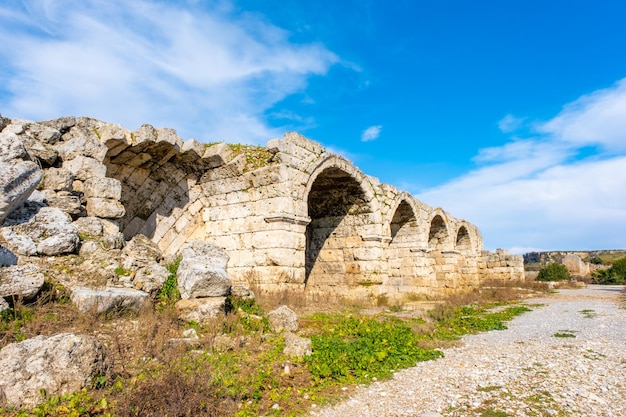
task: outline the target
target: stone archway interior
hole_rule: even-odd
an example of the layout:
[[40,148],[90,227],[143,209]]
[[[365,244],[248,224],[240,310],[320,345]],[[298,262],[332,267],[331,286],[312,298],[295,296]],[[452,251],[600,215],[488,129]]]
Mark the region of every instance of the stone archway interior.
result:
[[471,241],[469,233],[466,227],[465,226],[461,226],[457,234],[456,244],[456,248],[460,250],[470,250],[471,248]]
[[414,275],[414,264],[411,249],[419,246],[418,244],[419,234],[417,221],[413,209],[406,201],[402,201],[395,212],[390,225],[391,239],[388,252],[389,275],[392,277],[405,277],[409,278]]
[[306,230],[305,282],[307,286],[316,285],[336,285],[349,284],[351,275],[359,271],[354,269],[355,265],[353,251],[354,247],[360,244],[359,227],[367,222],[371,210],[361,186],[352,176],[338,168],[333,168],[324,169],[315,180],[308,195],[308,213],[311,220]]
[[448,231],[445,223],[443,219],[440,215],[436,215],[431,222],[431,225],[429,235],[429,248],[439,250],[443,249],[443,246],[448,236]]

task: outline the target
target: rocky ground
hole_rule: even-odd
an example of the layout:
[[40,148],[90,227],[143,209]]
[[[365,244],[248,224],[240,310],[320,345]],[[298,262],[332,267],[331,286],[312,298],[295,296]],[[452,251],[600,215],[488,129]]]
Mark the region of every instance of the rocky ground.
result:
[[358,389],[349,399],[329,408],[312,408],[311,416],[479,416],[483,417],[528,416],[626,416],[626,312],[622,286],[590,286],[584,289],[563,290],[546,298],[529,300],[533,311],[518,317],[508,324],[509,329],[464,337],[462,346],[443,350],[446,356],[440,360],[420,363],[415,367],[397,372],[393,379]]

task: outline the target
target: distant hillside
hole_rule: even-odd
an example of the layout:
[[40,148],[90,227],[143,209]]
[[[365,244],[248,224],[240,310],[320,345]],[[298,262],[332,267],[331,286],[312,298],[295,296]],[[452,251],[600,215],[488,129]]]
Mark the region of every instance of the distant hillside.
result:
[[523,255],[524,265],[538,263],[542,265],[553,262],[558,262],[560,263],[563,257],[569,254],[578,255],[582,261],[596,263],[591,261],[595,258],[600,258],[602,264],[611,264],[616,260],[626,257],[626,250],[593,250],[589,251],[557,251],[535,252],[530,252]]

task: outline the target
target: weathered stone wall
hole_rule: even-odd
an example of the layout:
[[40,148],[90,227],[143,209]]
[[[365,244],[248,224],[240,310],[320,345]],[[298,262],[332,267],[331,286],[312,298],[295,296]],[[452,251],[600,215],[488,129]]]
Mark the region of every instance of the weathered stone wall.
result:
[[103,219],[115,233],[119,229],[127,240],[138,234],[148,236],[165,254],[176,254],[187,241],[208,240],[224,249],[230,257],[228,272],[234,283],[248,285],[265,292],[291,291],[310,296],[402,301],[418,294],[439,295],[472,287],[486,279],[510,280],[523,278],[522,258],[499,251],[495,253],[484,252],[482,238],[474,225],[453,217],[440,208],[432,208],[408,194],[363,173],[350,162],[295,133],[287,133],[284,138],[269,141],[267,148],[231,146],[222,143],[206,146],[194,140],[184,142],[170,129],[156,129],[146,124],[133,133],[117,125],[86,118],[65,118],[41,123],[12,121],[10,131],[32,132],[29,151],[42,162],[48,202],[61,207],[75,219],[86,215]]

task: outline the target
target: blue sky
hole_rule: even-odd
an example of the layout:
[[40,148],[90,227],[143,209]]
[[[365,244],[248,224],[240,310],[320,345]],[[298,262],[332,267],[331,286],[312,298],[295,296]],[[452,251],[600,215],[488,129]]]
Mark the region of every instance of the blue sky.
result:
[[504,248],[516,251],[626,248],[626,3],[621,1],[539,1],[305,0],[159,1],[137,0],[4,0],[0,6],[0,112],[8,117],[42,120],[69,115],[85,115],[136,129],[143,123],[174,128],[185,139],[263,144],[293,129],[351,159],[362,171],[410,192],[423,201],[480,226],[487,249]]

